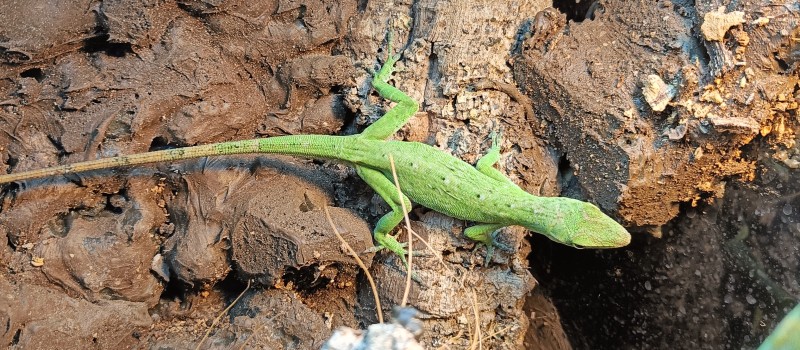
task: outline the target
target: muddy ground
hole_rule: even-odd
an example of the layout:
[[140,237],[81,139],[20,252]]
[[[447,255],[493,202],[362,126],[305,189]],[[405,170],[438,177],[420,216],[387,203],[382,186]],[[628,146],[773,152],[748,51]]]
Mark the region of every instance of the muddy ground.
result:
[[[319,1],[6,1],[0,15],[0,171],[14,172],[105,157],[223,141],[292,134],[354,134],[391,107],[369,89],[370,70],[377,68],[387,54],[387,31],[393,31],[392,51],[404,54],[392,83],[421,103],[421,110],[395,138],[428,143],[472,163],[488,150],[492,131],[503,131],[501,170],[528,192],[546,196],[564,195],[593,202],[628,227],[634,236],[630,247],[612,250],[575,250],[517,228],[506,228],[501,235],[514,251],[500,251],[487,264],[484,249],[462,237],[467,224],[422,208],[412,210],[412,225],[442,258],[418,257],[410,300],[423,324],[419,341],[428,348],[466,348],[474,344],[493,349],[743,348],[756,346],[800,297],[800,147],[798,141],[800,6],[796,2],[682,1]],[[345,239],[359,253],[372,246],[371,227],[388,208],[345,164],[276,156],[209,157],[211,158],[18,182],[0,189],[1,278],[0,341],[9,348],[226,348],[317,349],[339,327],[363,328],[377,321],[375,303],[364,274],[342,248],[323,213],[326,206]],[[361,255],[376,280],[384,311],[401,302],[405,277],[397,257],[382,252]]]

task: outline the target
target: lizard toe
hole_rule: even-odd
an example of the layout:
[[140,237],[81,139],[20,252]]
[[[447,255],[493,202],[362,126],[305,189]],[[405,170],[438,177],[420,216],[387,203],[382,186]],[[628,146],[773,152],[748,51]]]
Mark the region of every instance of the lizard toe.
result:
[[504,238],[508,238],[505,236],[500,234],[500,230],[493,232],[490,236],[491,242],[490,244],[495,247],[505,252],[509,253],[514,252],[514,247]]

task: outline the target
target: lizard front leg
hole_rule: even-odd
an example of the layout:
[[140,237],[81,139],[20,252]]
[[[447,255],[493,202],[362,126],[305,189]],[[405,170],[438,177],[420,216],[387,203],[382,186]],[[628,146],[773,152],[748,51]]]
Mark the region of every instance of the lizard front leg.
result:
[[[356,172],[392,209],[389,213],[385,214],[377,223],[373,232],[374,239],[377,243],[378,248],[385,248],[397,254],[401,259],[403,264],[407,266],[407,262],[405,257],[406,251],[403,244],[399,243],[394,237],[389,234],[400,222],[404,217],[403,207],[398,197],[398,192],[393,182],[388,179],[382,172],[369,168],[361,166],[356,166]],[[411,210],[411,201],[403,194],[402,199],[408,212]]]

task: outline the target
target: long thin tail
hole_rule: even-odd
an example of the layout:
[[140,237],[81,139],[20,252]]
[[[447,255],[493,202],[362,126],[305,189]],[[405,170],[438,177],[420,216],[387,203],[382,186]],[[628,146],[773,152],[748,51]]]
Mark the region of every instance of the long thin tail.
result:
[[227,142],[135,154],[94,160],[10,174],[0,175],[0,184],[17,181],[83,172],[87,171],[161,162],[169,162],[209,156],[264,153],[293,155],[314,158],[341,159],[347,143],[352,140],[354,136],[302,135],[294,136],[281,136],[266,138]]

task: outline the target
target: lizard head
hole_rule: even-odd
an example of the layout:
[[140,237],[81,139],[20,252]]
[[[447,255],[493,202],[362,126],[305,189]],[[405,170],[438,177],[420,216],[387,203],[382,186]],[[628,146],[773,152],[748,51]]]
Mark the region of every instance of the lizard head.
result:
[[616,248],[628,245],[631,239],[629,232],[620,224],[605,214],[593,204],[563,197],[540,198],[545,200],[547,210],[539,210],[539,213],[534,212],[534,223],[526,225],[529,229],[542,234],[559,243],[579,248]]

